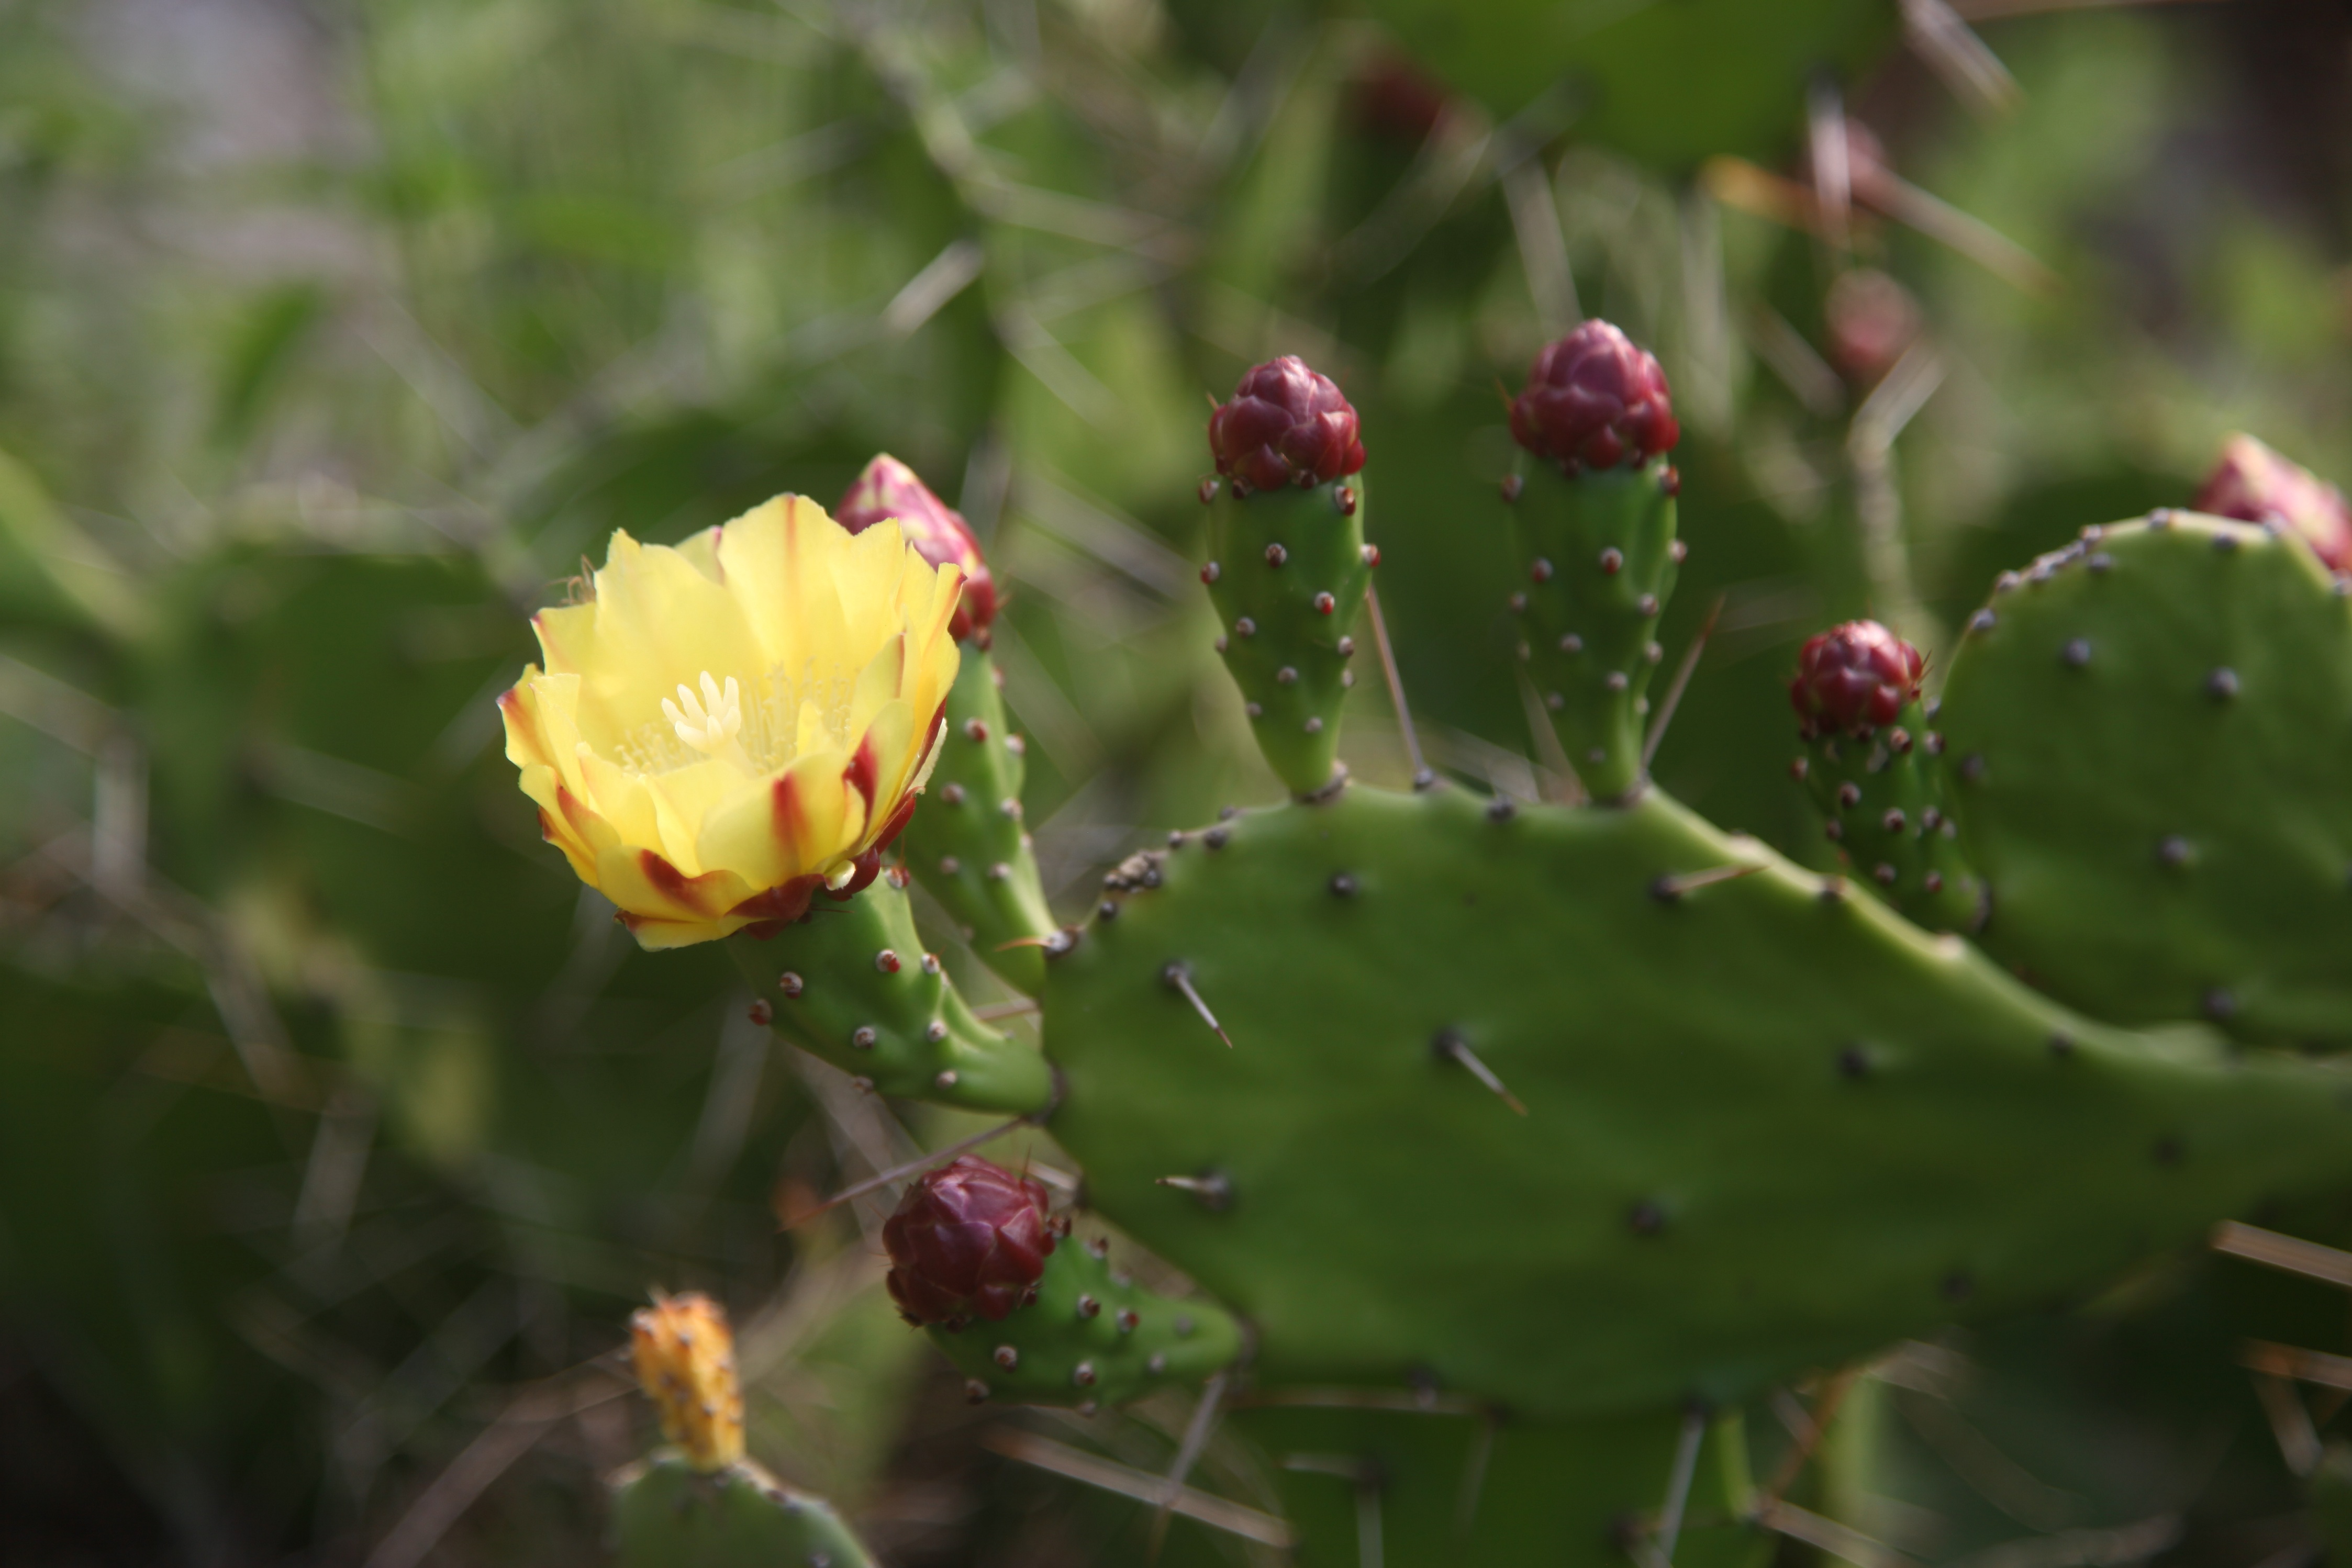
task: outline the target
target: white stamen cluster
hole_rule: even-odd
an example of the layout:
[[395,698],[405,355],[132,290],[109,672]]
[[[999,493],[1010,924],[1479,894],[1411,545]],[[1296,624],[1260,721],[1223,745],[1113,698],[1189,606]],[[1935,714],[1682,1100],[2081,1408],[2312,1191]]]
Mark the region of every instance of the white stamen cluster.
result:
[[662,698],[661,708],[683,744],[706,755],[715,755],[728,747],[743,727],[743,714],[739,684],[734,676],[728,677],[722,689],[707,670],[700,674],[701,698],[682,683],[677,688],[678,703]]

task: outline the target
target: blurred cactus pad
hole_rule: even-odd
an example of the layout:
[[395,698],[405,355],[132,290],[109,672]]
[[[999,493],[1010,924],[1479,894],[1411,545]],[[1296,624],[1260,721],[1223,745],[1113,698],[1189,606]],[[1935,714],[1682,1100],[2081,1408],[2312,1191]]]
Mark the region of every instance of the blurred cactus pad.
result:
[[1981,0],[1356,0],[1272,8],[1228,0],[19,0],[0,5],[0,1563],[35,1568],[2316,1568],[2352,1536],[2352,16],[2315,0],[2150,7]]

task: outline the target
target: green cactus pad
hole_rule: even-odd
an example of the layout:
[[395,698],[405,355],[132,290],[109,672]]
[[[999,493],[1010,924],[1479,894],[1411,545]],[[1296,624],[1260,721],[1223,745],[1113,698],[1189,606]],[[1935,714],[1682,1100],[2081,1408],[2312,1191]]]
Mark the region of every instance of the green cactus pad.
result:
[[1654,639],[1664,603],[1672,592],[1681,553],[1676,538],[1674,469],[1664,455],[1643,465],[1564,476],[1556,465],[1523,455],[1520,473],[1507,483],[1517,586],[1510,598],[1520,637],[1520,655],[1572,766],[1595,800],[1615,800],[1629,797],[1643,782],[1643,718],[1648,712],[1645,690],[1664,652]]
[[1117,1405],[1171,1384],[1195,1383],[1233,1364],[1243,1350],[1241,1330],[1230,1313],[1206,1299],[1174,1300],[1139,1288],[1108,1264],[1107,1241],[1067,1238],[1048,1257],[1035,1301],[995,1322],[976,1320],[959,1331],[935,1326],[929,1334],[974,1385],[974,1395],[1026,1404],[1079,1406]]
[[1054,925],[1019,810],[1025,767],[1010,731],[992,657],[986,650],[967,645],[946,708],[948,730],[939,762],[902,839],[908,870],[953,918],[981,959],[1013,987],[1034,996],[1044,985],[1044,963],[1035,946],[1021,941],[1050,933]]
[[1974,931],[1983,915],[1982,883],[1966,861],[1957,841],[1958,823],[1950,815],[1940,735],[1930,731],[1918,703],[1906,705],[1895,722],[1865,738],[1836,734],[1809,740],[1798,769],[1845,865],[1907,918],[1931,931]]
[[[1627,1568],[1629,1535],[1661,1511],[1684,1430],[1683,1414],[1672,1410],[1587,1422],[1542,1424],[1474,1415],[1262,1406],[1232,1412],[1224,1430],[1253,1442],[1278,1486],[1284,1513],[1297,1531],[1297,1568],[1360,1568],[1361,1533],[1375,1520],[1387,1562],[1412,1564],[1471,1563],[1497,1568]],[[1774,1537],[1741,1521],[1752,1492],[1742,1418],[1735,1412],[1711,1419],[1699,1449],[1673,1560],[1675,1568],[1755,1568],[1771,1554]]]
[[2242,1038],[2342,1046],[2352,1037],[2352,610],[2305,545],[2247,525],[2174,512],[2161,525],[2133,523],[2102,528],[2004,584],[1969,627],[1952,663],[1939,716],[1966,844],[1992,890],[1985,946],[2056,998],[2126,1023],[2206,1016]]
[[1232,483],[1220,484],[1210,499],[1209,562],[1202,574],[1225,630],[1220,649],[1247,706],[1253,731],[1274,770],[1296,795],[1314,795],[1330,783],[1335,772],[1341,704],[1352,680],[1353,642],[1349,632],[1369,587],[1373,554],[1365,547],[1362,475],[1308,488],[1255,493],[1237,499]]
[[924,951],[905,892],[887,876],[842,903],[819,895],[808,918],[763,941],[743,933],[727,939],[728,948],[775,1031],[883,1093],[972,1109],[1029,1113],[1043,1110],[1052,1097],[1051,1071],[1039,1053],[978,1021],[951,985],[937,958]]
[[708,1475],[696,1471],[675,1451],[663,1450],[614,1478],[612,1508],[621,1568],[872,1568],[874,1560],[827,1502],[782,1486],[757,1466],[745,1461]]
[[[1327,805],[1249,813],[1159,853],[1159,868],[1049,967],[1045,1040],[1066,1085],[1051,1130],[1086,1169],[1089,1202],[1253,1322],[1260,1381],[1406,1385],[1416,1379],[1540,1419],[1743,1396],[1953,1317],[2000,1313],[2082,1293],[2266,1197],[2352,1179],[2352,1078],[2328,1063],[2231,1053],[2194,1025],[2155,1038],[2088,1023],[2030,991],[1953,937],[1930,937],[1874,901],[1717,831],[1654,791],[1626,810],[1517,808],[1446,789],[1414,798],[1355,788]],[[1220,1180],[1218,1203],[1160,1183],[1169,1175]],[[1748,865],[1757,873],[1701,885],[1662,880]],[[1193,1009],[1190,989],[1231,1034],[1229,1048]]]

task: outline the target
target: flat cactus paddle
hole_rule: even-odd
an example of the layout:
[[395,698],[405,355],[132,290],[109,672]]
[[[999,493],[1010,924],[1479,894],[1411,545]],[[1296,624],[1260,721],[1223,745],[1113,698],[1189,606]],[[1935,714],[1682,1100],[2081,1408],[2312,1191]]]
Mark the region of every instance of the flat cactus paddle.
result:
[[2340,1047],[2352,1044],[2352,604],[2294,533],[2174,512],[2099,529],[2002,583],[1969,624],[1952,664],[1938,716],[1964,843],[1991,890],[1986,948],[2067,1003],[2128,1024],[2202,1017],[2245,1039]]
[[1725,836],[1657,792],[1622,810],[1516,807],[1448,789],[1408,797],[1357,788],[1323,805],[1275,808],[1189,835],[1048,966],[1045,1040],[1066,1089],[1050,1130],[1086,1168],[1087,1200],[1255,1325],[1259,1384],[1427,1385],[1539,1419],[1740,1397],[1958,1316],[1999,1313],[2077,1296],[2269,1196],[2352,1178],[2352,1079],[2327,1063],[2231,1051],[2197,1026],[2150,1038],[2086,1021],[2025,988],[1955,937],[1931,937],[1847,884],[1804,873],[1754,841]]

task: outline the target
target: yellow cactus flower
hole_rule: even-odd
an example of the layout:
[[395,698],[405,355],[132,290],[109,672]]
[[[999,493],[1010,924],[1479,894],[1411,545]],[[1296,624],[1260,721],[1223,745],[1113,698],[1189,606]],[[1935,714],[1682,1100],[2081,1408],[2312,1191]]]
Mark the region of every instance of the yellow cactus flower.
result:
[[804,915],[820,889],[845,898],[872,881],[882,852],[903,827],[936,759],[960,653],[949,631],[962,581],[955,566],[931,567],[888,522],[852,536],[811,500],[787,495],[672,547],[646,546],[616,530],[587,602],[543,611],[532,619],[544,660],[500,698],[509,755],[540,812],[544,836],[562,851],[580,877],[612,899],[643,947],[663,949],[751,931],[763,936]]
[[665,1436],[680,1448],[695,1469],[709,1473],[740,1461],[744,1454],[743,1404],[731,1333],[722,1310],[699,1291],[675,1296],[658,1295],[651,1307],[638,1310],[632,1317],[633,1360],[641,1387],[656,1406]]

